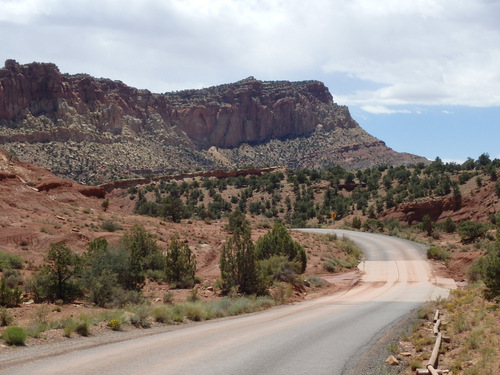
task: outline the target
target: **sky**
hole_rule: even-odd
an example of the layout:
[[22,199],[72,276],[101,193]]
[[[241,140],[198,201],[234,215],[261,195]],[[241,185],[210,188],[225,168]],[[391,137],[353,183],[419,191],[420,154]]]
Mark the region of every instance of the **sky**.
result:
[[361,127],[396,151],[413,153],[433,160],[438,157],[445,161],[461,163],[469,157],[475,158],[487,152],[491,159],[500,157],[500,0],[488,0],[190,0],[0,0],[0,65],[8,58],[24,64],[34,61],[55,63],[62,73],[82,73],[121,81],[131,86],[159,93],[184,89],[207,87],[236,81],[252,76],[261,80],[320,80],[328,87],[336,103],[348,106],[353,117]]

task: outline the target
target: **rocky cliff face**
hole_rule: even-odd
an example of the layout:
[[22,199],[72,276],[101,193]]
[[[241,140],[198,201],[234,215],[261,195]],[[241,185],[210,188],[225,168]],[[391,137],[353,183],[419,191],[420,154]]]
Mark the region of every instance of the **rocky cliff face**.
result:
[[[292,82],[283,81],[263,82],[251,77],[241,81],[200,90],[187,90],[174,93],[157,94],[129,87],[121,82],[94,78],[84,74],[74,75],[61,74],[55,64],[37,63],[22,65],[8,59],[0,72],[0,143],[23,159],[49,167],[55,172],[74,178],[93,180],[100,175],[104,180],[144,172],[161,173],[169,171],[197,168],[239,167],[250,164],[257,166],[277,163],[296,167],[307,166],[312,158],[320,159],[322,163],[314,163],[316,168],[335,162],[344,166],[411,163],[426,160],[415,156],[395,153],[383,143],[364,132],[351,117],[347,107],[337,105],[326,87],[318,81]],[[309,143],[301,148],[301,141],[307,139]]]

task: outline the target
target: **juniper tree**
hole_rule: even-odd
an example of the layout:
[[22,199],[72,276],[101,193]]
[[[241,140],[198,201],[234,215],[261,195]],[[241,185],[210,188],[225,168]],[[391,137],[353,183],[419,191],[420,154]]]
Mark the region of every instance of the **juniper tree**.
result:
[[235,229],[232,236],[228,237],[224,245],[221,253],[219,265],[221,273],[222,285],[223,292],[227,293],[233,289],[237,289],[239,293],[248,294],[265,294],[265,289],[258,278],[254,244],[251,239],[251,232],[248,226],[244,225]]
[[175,283],[175,286],[180,288],[193,286],[195,281],[196,261],[195,254],[192,252],[187,243],[181,242],[177,233],[173,237],[167,250],[166,259],[166,267],[165,271],[168,282]]

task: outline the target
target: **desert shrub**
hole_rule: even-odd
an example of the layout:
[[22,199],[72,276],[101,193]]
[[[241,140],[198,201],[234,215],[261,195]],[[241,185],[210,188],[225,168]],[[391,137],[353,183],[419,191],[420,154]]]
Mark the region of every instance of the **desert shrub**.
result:
[[485,294],[486,298],[490,299],[494,299],[500,302],[500,241],[496,241],[489,250],[488,254],[485,258],[483,269],[483,281],[486,286]]
[[258,262],[258,271],[261,278],[266,285],[271,285],[274,280],[292,283],[296,283],[297,276],[301,269],[301,265],[296,261],[290,261],[287,256],[281,255],[276,255]]
[[205,320],[206,315],[206,311],[203,305],[203,304],[198,301],[194,301],[196,302],[189,302],[184,305],[184,307],[186,318],[192,321],[201,321]]
[[63,335],[65,337],[71,337],[71,335],[75,330],[77,323],[75,319],[71,317],[70,317],[68,318],[67,318],[62,321]]
[[163,305],[159,305],[152,308],[151,315],[156,322],[161,323],[171,324],[175,323],[173,309],[171,306]]
[[78,319],[75,326],[74,330],[78,335],[86,337],[90,335],[90,323],[89,318],[85,315],[81,315]]
[[130,319],[131,324],[137,327],[142,328],[150,328],[151,326],[151,322],[149,319],[150,313],[151,311],[149,306],[145,304],[141,304],[143,305],[136,305],[132,310],[132,315]]
[[27,335],[23,328],[15,326],[11,326],[6,328],[3,333],[3,338],[8,345],[19,346],[25,345],[25,340],[26,342]]
[[352,221],[352,225],[351,223],[352,228],[357,229],[361,229],[362,223],[361,219],[359,217],[355,216]]
[[443,224],[443,230],[447,233],[451,233],[455,232],[456,228],[456,223],[450,218],[452,217],[447,217],[447,218]]
[[306,278],[305,283],[309,283],[309,284],[314,286],[319,287],[323,286],[325,284],[325,280],[324,280],[320,277],[312,275]]
[[111,300],[110,306],[115,307],[123,307],[129,305],[139,305],[144,303],[144,297],[141,291],[131,290],[120,290],[116,295],[112,301]]
[[276,305],[282,304],[288,299],[289,299],[293,292],[292,285],[287,283],[276,283],[271,290],[271,296]]
[[0,251],[0,271],[3,271],[2,272],[7,269],[22,269],[22,268],[24,261],[21,257],[15,254],[9,254],[2,251]]
[[272,229],[258,240],[256,244],[256,253],[257,259],[264,260],[276,255],[286,256],[290,262],[296,262],[301,266],[297,273],[304,273],[307,265],[307,258],[305,250],[299,243],[293,240],[284,225],[276,221]]
[[108,323],[108,327],[109,326],[111,330],[116,331],[120,331],[121,329],[121,323],[119,319],[113,318],[115,319],[111,319]]
[[127,285],[126,281],[130,272],[130,253],[123,247],[109,248],[108,243],[104,238],[98,238],[89,243],[88,250],[84,255],[85,270],[82,277],[83,283],[88,292],[87,299],[99,306],[104,307],[117,304],[117,300],[123,299],[126,294],[123,290],[124,286]]
[[101,207],[102,207],[104,211],[108,211],[107,210],[109,207],[109,199],[107,198],[101,203]]
[[343,252],[347,254],[352,256],[357,259],[361,257],[362,253],[362,252],[358,245],[352,240],[345,236],[343,236],[341,240],[338,243],[338,244]]
[[163,303],[168,304],[173,304],[174,298],[174,293],[171,291],[167,291],[163,296]]
[[14,321],[14,317],[13,316],[7,308],[3,307],[1,308],[0,309],[0,326],[7,326],[11,325]]
[[349,257],[346,261],[346,259],[338,258],[334,258],[333,261],[339,266],[343,268],[350,268],[348,269],[355,267],[358,263],[357,258],[353,257]]
[[202,300],[198,294],[198,288],[193,288],[187,298],[187,302],[198,302]]
[[467,172],[462,172],[459,176],[459,184],[463,185],[464,184],[474,176],[471,173]]
[[488,227],[484,224],[472,221],[464,221],[458,225],[458,231],[460,235],[462,243],[469,243],[473,242],[478,239],[484,237],[488,229]]
[[22,277],[20,273],[17,269],[7,268],[9,269],[4,269],[2,273],[6,280],[6,283],[9,288],[14,288],[20,284],[22,283]]
[[0,281],[0,306],[6,306],[8,307],[13,306],[17,306],[21,302],[22,296],[22,291],[18,287],[10,288],[7,284],[6,279],[3,275]]
[[88,280],[87,284],[88,288],[88,293],[87,298],[96,305],[101,307],[105,307],[117,298],[122,291],[119,287],[116,286],[117,282],[117,275],[113,271],[108,269],[104,269],[100,274]]
[[328,259],[322,263],[324,268],[327,272],[334,273],[336,270],[336,265],[333,259]]
[[431,236],[433,231],[433,222],[430,216],[426,214],[426,215],[423,216],[421,226],[422,231],[426,232],[427,236]]
[[160,283],[166,281],[166,275],[165,270],[156,270],[148,269],[146,272],[146,276],[149,280],[154,281]]
[[105,220],[101,226],[101,229],[108,232],[114,232],[122,229],[122,226],[110,220]]
[[486,258],[484,257],[480,257],[475,259],[469,267],[467,271],[468,280],[473,283],[479,281],[483,279],[484,271],[486,263]]
[[441,260],[445,262],[447,262],[450,258],[450,253],[440,247],[435,246],[431,246],[427,251],[427,257],[428,259]]
[[384,228],[384,224],[380,221],[376,219],[369,218],[363,223],[362,227],[364,231],[371,232],[383,232]]
[[390,218],[384,221],[385,228],[386,226],[390,232],[400,228],[401,227],[401,223],[400,221],[393,218]]

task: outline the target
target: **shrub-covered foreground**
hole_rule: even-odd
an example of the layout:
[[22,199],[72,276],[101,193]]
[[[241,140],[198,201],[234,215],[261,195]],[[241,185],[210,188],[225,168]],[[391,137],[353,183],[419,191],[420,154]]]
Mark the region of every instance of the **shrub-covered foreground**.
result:
[[416,368],[424,368],[433,349],[435,338],[432,334],[432,320],[436,309],[440,309],[442,322],[441,329],[443,336],[450,337],[450,343],[442,342],[439,358],[439,369],[448,369],[454,374],[477,375],[487,375],[500,373],[500,358],[497,351],[500,346],[500,307],[494,302],[484,299],[484,287],[481,283],[462,289],[458,289],[451,291],[449,298],[436,301],[425,306],[419,311],[418,316],[421,320],[413,326],[413,332],[400,341],[400,346],[396,352],[402,352],[411,353],[411,356],[402,359],[406,369],[401,373],[414,374]]
[[47,330],[61,330],[61,336],[67,337],[92,335],[94,331],[106,327],[110,330],[119,331],[128,327],[149,328],[153,325],[176,325],[194,321],[195,322],[208,320],[265,310],[278,304],[280,300],[268,296],[256,297],[248,297],[242,296],[231,298],[227,297],[218,301],[202,302],[195,297],[191,296],[188,301],[176,304],[165,303],[153,305],[145,303],[99,312],[93,312],[83,313],[78,316],[67,317],[57,321],[52,321],[47,318],[49,311],[47,305],[42,305],[38,310],[27,327],[23,328],[15,326],[6,327],[3,331],[2,338],[9,345],[24,345],[27,337],[41,338]]

